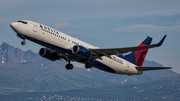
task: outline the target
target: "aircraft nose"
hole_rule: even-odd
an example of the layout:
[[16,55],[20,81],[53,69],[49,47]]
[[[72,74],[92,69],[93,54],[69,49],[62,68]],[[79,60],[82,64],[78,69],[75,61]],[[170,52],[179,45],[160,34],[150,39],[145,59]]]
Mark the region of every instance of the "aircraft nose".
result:
[[14,22],[10,24],[11,28],[17,33],[18,28],[18,24],[15,22]]
[[13,28],[14,29],[16,25],[16,23],[14,22],[10,24],[11,28]]

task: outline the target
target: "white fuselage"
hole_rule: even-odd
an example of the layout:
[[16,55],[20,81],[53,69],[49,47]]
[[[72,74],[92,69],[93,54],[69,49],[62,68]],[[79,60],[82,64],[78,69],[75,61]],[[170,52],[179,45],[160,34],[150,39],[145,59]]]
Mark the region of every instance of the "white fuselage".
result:
[[[60,53],[58,54],[68,55],[66,50],[71,50],[71,48],[75,45],[80,45],[87,48],[88,49],[96,49],[99,47],[95,47],[82,41],[72,37],[68,35],[54,29],[44,25],[31,21],[23,20],[27,22],[27,24],[25,24],[18,22],[11,23],[11,25],[14,30],[17,34],[21,34],[23,35],[29,40],[39,44],[51,49],[54,51],[58,51]],[[111,58],[110,58],[106,56],[102,56],[101,59],[95,59],[94,62],[98,65],[95,65],[95,67],[108,72],[120,74],[133,75],[142,74],[142,72],[137,70],[135,65],[126,60],[115,55],[111,55]],[[76,60],[75,58],[74,60]],[[106,69],[103,69],[104,68]]]

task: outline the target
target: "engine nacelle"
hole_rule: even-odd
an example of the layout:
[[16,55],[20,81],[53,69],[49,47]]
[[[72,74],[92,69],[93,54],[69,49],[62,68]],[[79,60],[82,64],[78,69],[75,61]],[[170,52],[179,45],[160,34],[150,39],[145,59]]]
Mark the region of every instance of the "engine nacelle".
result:
[[73,45],[72,52],[72,53],[80,57],[87,59],[89,59],[91,55],[91,53],[88,49],[84,47],[79,45],[75,45],[74,47]]
[[49,60],[54,61],[59,59],[59,56],[53,51],[47,48],[41,48],[39,51],[39,55]]

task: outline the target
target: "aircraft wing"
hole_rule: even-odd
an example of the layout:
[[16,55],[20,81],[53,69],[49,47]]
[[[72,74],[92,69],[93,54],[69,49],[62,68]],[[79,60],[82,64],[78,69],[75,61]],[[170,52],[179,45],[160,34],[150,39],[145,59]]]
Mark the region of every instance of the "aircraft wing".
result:
[[123,56],[123,53],[132,52],[130,51],[135,51],[139,50],[152,48],[161,46],[164,41],[166,37],[166,35],[156,44],[155,44],[144,46],[129,47],[123,48],[118,48],[104,49],[90,49],[90,51],[94,54],[92,55],[101,56],[108,56],[118,54],[122,56]]
[[164,69],[173,69],[170,67],[136,67],[137,70],[142,71],[157,70]]

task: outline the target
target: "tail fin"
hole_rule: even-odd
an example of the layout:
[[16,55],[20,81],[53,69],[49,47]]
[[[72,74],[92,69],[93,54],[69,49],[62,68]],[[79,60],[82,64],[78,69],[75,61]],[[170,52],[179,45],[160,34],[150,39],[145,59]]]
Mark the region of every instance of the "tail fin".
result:
[[[142,50],[134,51],[129,54],[124,56],[125,59],[134,64],[138,66],[142,66],[143,63],[145,58],[148,51],[148,49],[144,49]],[[143,42],[139,44],[139,46],[143,46],[150,45],[152,40],[152,38],[151,37],[147,37]]]

